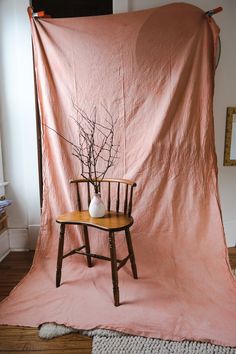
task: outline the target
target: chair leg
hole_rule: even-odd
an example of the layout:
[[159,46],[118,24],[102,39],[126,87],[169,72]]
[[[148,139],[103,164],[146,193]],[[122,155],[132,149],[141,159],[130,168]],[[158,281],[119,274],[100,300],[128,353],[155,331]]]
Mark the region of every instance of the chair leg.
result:
[[113,288],[114,304],[115,306],[119,306],[119,296],[118,277],[117,264],[116,253],[115,240],[114,236],[114,232],[109,231],[109,240],[110,252],[111,264],[112,278]]
[[[90,244],[89,240],[88,229],[86,225],[84,225],[83,228],[84,239],[86,252],[88,254],[90,254]],[[88,267],[92,267],[92,265],[91,256],[87,255],[86,258],[87,256],[87,261]]]
[[65,228],[65,224],[62,223],[60,227],[60,233],[58,249],[57,265],[56,278],[56,287],[58,287],[60,286],[61,278],[61,273],[63,257],[64,240]]
[[129,229],[126,229],[125,232],[127,245],[129,253],[131,265],[133,276],[136,280],[138,278],[137,271],[137,269],[135,259],[132,243],[131,237]]

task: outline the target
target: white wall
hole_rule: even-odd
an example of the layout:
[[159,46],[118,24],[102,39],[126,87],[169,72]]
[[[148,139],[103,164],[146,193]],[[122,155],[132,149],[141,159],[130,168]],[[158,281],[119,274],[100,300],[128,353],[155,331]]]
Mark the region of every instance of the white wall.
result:
[[5,180],[9,181],[9,185],[6,189],[6,194],[8,198],[13,200],[13,205],[8,208],[9,237],[10,247],[14,249],[29,248],[31,242],[37,234],[40,216],[37,159],[36,133],[32,57],[30,27],[27,12],[28,0],[0,0],[0,115],[0,125],[2,140],[3,159]]
[[[0,124],[3,148],[3,157],[5,177],[10,183],[6,190],[7,197],[13,199],[14,203],[9,209],[9,223],[10,227],[9,242],[11,248],[28,248],[37,236],[38,226],[40,222],[40,214],[38,180],[35,117],[32,60],[30,28],[26,10],[28,5],[28,0],[0,0]],[[236,11],[236,1],[232,0],[197,0],[185,1],[207,10],[220,6],[224,8],[223,12],[214,17],[221,28],[222,54],[219,66],[216,73],[215,104],[216,145],[218,157],[220,190],[224,221],[228,245],[234,245],[236,241],[236,167],[223,167],[223,160],[226,106],[236,106],[236,92],[235,88],[236,76],[235,64],[236,60],[236,45],[235,47],[236,27],[235,15]],[[138,10],[162,5],[173,2],[168,0],[114,0],[114,12],[121,12]]]
[[[226,114],[226,107],[231,106],[236,107],[236,89],[235,85],[236,79],[236,47],[235,43],[236,35],[236,23],[235,19],[236,13],[236,0],[186,0],[185,3],[189,3],[199,7],[206,11],[222,6],[224,11],[214,16],[214,17],[221,30],[222,52],[219,65],[216,72],[215,83],[214,111],[215,127],[216,147],[218,159],[219,177],[219,185],[222,209],[226,237],[228,246],[234,246],[236,243],[236,166],[223,166],[224,143]],[[113,0],[113,9],[114,13],[140,10],[159,6],[175,2],[184,2],[181,0]]]

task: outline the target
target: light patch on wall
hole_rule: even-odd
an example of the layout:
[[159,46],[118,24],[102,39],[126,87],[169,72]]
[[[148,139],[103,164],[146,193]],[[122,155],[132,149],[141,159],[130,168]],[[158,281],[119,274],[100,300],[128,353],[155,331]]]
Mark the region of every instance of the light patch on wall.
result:
[[236,114],[233,114],[232,125],[232,134],[231,141],[230,158],[232,160],[236,160]]

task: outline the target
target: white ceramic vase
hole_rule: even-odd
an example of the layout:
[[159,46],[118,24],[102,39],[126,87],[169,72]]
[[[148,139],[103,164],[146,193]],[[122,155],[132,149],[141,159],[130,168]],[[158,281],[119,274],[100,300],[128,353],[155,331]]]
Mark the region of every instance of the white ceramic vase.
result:
[[101,195],[98,193],[94,195],[90,203],[89,208],[89,212],[90,216],[96,218],[103,217],[105,214],[105,206],[101,198]]

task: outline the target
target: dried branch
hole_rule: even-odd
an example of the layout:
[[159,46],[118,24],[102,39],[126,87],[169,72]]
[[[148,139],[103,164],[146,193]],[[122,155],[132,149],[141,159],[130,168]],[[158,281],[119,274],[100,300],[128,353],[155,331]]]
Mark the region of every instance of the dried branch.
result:
[[97,115],[98,115],[96,106],[93,110],[91,116],[88,116],[85,111],[72,101],[73,107],[76,112],[76,118],[70,115],[70,117],[76,125],[78,132],[78,141],[76,144],[65,137],[54,129],[45,124],[45,126],[56,133],[61,138],[72,146],[72,155],[76,157],[80,161],[81,167],[81,176],[90,182],[94,186],[95,194],[99,192],[99,180],[104,178],[109,168],[113,166],[118,158],[119,145],[114,144],[115,126],[116,123],[107,108],[102,104],[105,114],[103,121],[105,124],[98,122]]

